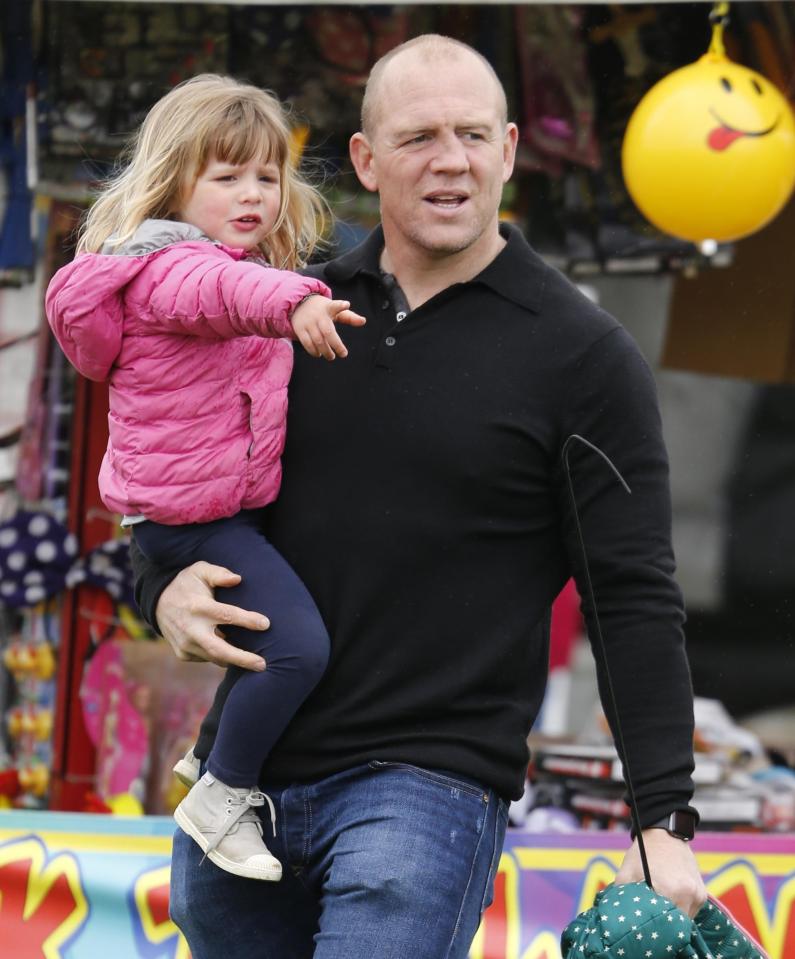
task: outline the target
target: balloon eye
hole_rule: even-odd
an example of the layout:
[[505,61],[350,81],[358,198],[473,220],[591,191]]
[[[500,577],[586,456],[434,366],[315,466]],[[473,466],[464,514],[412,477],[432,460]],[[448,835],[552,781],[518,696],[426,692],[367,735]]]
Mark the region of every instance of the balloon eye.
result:
[[732,92],[732,85],[730,81],[725,77],[721,77],[720,81],[722,86],[726,92]]
[[757,94],[761,96],[763,94],[763,90],[761,86],[757,80],[752,77],[751,83]]

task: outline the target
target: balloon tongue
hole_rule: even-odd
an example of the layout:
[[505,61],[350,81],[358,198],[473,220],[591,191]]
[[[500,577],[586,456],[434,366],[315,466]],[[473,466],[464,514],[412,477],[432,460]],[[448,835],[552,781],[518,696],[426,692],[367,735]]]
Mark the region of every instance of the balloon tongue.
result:
[[743,136],[743,133],[728,128],[724,126],[720,126],[711,131],[708,137],[708,144],[711,149],[719,151],[725,150],[729,146],[736,140]]

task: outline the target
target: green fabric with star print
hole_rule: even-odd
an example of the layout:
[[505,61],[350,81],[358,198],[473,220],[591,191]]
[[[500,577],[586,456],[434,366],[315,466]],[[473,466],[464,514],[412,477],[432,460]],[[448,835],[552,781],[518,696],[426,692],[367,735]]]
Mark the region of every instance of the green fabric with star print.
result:
[[597,894],[593,907],[582,913],[566,927],[561,938],[561,949],[564,959],[767,959],[763,951],[714,901],[707,902],[693,920],[666,898],[654,892],[645,882],[621,885],[609,885]]

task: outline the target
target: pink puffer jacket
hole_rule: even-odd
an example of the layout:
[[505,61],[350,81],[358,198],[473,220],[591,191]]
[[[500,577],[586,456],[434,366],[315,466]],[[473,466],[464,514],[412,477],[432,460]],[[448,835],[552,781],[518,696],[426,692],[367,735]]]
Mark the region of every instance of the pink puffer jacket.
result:
[[244,252],[212,243],[196,227],[178,222],[150,220],[115,254],[83,254],[57,272],[46,291],[46,313],[55,336],[70,361],[85,376],[98,381],[110,377],[109,441],[98,479],[102,498],[109,510],[169,524],[204,522],[267,504],[277,496],[281,475],[280,456],[284,445],[288,379],[292,370],[291,312],[308,293],[331,294],[321,281],[243,260]]

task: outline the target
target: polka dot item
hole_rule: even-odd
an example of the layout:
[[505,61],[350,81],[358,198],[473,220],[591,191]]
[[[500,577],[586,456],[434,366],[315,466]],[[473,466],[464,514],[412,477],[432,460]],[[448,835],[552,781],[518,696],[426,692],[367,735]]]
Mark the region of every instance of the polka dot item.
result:
[[133,589],[133,574],[129,559],[129,537],[104,542],[89,553],[75,562],[67,577],[67,585],[73,587],[82,582],[97,586],[105,590],[117,601],[135,607]]
[[73,563],[76,546],[74,538],[60,522],[45,513],[21,510],[0,525],[0,601],[11,607],[31,606],[64,590],[68,571]]
[[32,606],[80,583],[87,583],[106,590],[115,601],[134,606],[132,570],[129,561],[129,538],[113,540],[101,544],[84,557],[77,557],[78,546],[75,536],[53,517],[44,513],[21,510],[0,525],[0,603],[10,607]]

